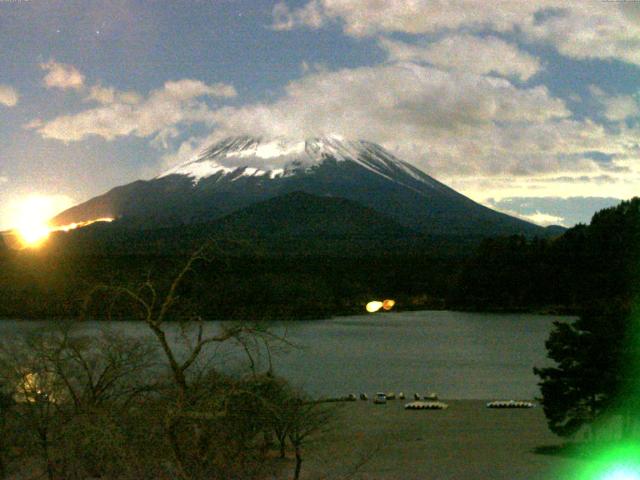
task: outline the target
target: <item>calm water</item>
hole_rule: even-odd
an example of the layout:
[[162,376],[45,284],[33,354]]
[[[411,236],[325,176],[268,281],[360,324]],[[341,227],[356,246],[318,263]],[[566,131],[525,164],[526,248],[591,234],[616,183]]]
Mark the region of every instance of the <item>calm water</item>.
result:
[[[297,347],[276,348],[272,355],[276,372],[314,395],[334,396],[351,393],[385,391],[402,391],[406,394],[436,392],[443,398],[474,399],[511,398],[528,399],[539,395],[536,378],[531,367],[548,364],[544,344],[554,320],[570,321],[567,317],[544,316],[523,314],[489,314],[435,311],[422,311],[343,317],[327,320],[276,323],[272,329],[285,337]],[[236,370],[246,359],[229,345],[212,349],[207,352],[208,359]],[[41,323],[10,321],[0,321],[0,335],[5,338],[17,332],[43,327]],[[135,335],[147,335],[145,324],[120,322],[108,326]],[[104,322],[83,324],[88,331],[104,327]],[[262,354],[257,360],[263,367],[266,363],[266,356]],[[218,328],[220,324],[207,324],[210,331]]]

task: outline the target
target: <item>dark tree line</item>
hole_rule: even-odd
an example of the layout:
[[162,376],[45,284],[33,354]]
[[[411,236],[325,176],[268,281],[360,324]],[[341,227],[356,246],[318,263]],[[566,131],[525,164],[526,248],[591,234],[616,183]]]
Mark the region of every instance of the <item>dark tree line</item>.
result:
[[[474,249],[471,242],[463,249],[452,240],[431,248],[353,251],[341,250],[320,254],[312,248],[305,252],[288,253],[266,249],[263,243],[245,240],[240,248],[233,248],[222,261],[197,267],[198,274],[182,287],[205,317],[211,319],[285,319],[316,318],[361,312],[364,304],[373,298],[394,298],[399,309],[463,309],[470,310],[579,312],[586,304],[601,302],[622,294],[629,295],[639,263],[637,252],[629,246],[638,245],[638,234],[631,212],[638,208],[638,198],[596,213],[590,225],[579,225],[552,239],[530,239],[520,236],[485,239]],[[114,246],[109,252],[85,254],[75,250],[9,251],[0,252],[0,317],[29,318],[71,317],[79,314],[84,296],[95,284],[134,285],[150,275],[156,283],[172,277],[189,256],[182,255],[156,255],[151,247],[148,254],[131,254]]]
[[533,369],[541,380],[542,405],[551,430],[562,436],[572,436],[587,426],[591,427],[592,437],[598,438],[598,426],[607,419],[618,418],[622,438],[636,437],[640,432],[640,299],[638,295],[640,288],[640,200],[636,199],[597,213],[590,226],[575,229],[565,240],[583,260],[582,278],[576,278],[578,297],[582,299],[580,317],[572,322],[556,322],[546,345],[549,357],[556,364],[551,367]]
[[586,306],[602,304],[618,298],[630,298],[638,291],[637,277],[640,260],[638,249],[640,244],[639,197],[616,206],[597,212],[589,225],[577,225],[555,239],[528,239],[518,236],[485,240],[474,255],[467,260],[462,267],[449,304],[470,309],[523,310],[556,308],[561,311],[580,313]]
[[[321,318],[333,315],[360,313],[367,302],[378,297],[394,298],[407,309],[441,308],[454,279],[458,263],[458,259],[399,252],[393,255],[342,257],[339,252],[334,256],[296,256],[261,254],[249,248],[215,263],[196,266],[197,275],[188,278],[183,287],[183,294],[198,304],[199,310],[207,319],[286,319]],[[0,318],[32,318],[73,317],[80,313],[84,297],[96,283],[116,285],[134,285],[150,276],[158,284],[172,277],[188,257],[176,256],[88,256],[25,251],[10,253],[0,261]]]

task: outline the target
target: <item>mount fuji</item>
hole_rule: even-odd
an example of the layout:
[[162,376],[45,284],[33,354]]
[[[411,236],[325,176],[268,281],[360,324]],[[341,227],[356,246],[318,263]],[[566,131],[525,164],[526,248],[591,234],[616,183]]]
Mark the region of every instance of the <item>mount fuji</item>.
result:
[[519,234],[546,236],[544,228],[484,207],[450,188],[408,163],[397,158],[379,145],[361,140],[348,140],[336,135],[297,141],[264,139],[245,136],[227,138],[209,147],[194,159],[171,169],[150,180],[140,180],[111,190],[63,212],[51,220],[56,226],[89,221],[96,218],[113,217],[134,228],[146,229],[215,221],[257,203],[296,192],[302,192],[319,197],[337,197],[346,199],[373,210],[413,231],[431,235],[482,236]]

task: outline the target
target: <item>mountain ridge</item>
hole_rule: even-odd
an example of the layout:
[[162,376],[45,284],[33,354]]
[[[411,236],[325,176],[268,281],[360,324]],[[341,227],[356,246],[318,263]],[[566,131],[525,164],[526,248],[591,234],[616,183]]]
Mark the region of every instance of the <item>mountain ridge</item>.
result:
[[54,218],[53,223],[59,225],[89,220],[96,217],[139,218],[139,229],[212,221],[255,203],[295,191],[302,191],[313,195],[342,197],[373,209],[407,227],[425,234],[487,236],[516,234],[547,236],[544,228],[490,209],[473,201],[373,143],[359,140],[353,142],[334,135],[300,141],[266,140],[250,137],[230,137],[211,146],[195,158],[146,181],[141,180],[117,187],[84,203],[67,210]]
[[253,249],[267,254],[318,255],[369,255],[396,251],[424,251],[430,243],[428,239],[376,211],[346,199],[337,197],[321,197],[301,192],[293,192],[258,202],[212,222],[145,230],[131,229],[128,221],[121,220],[108,224],[95,224],[86,228],[57,233],[48,249],[81,254],[109,253],[115,255],[141,254],[146,255],[161,255],[188,254],[210,239],[230,243],[250,241]]

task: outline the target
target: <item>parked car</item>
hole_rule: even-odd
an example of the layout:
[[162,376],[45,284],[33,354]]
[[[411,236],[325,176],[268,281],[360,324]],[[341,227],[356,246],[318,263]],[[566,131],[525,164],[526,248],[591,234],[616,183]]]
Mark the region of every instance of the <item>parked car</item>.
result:
[[376,395],[373,401],[373,403],[378,404],[386,404],[387,402],[387,397],[385,393],[379,392],[380,393],[376,393]]

